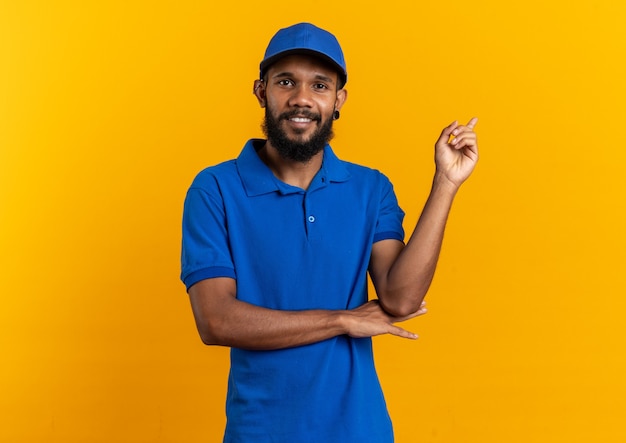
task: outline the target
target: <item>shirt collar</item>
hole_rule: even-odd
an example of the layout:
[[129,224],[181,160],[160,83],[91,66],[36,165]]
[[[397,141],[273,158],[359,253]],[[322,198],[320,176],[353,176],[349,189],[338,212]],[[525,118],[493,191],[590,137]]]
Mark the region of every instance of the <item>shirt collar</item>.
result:
[[[286,194],[297,192],[301,192],[300,188],[293,187],[286,184],[277,179],[269,168],[263,162],[258,156],[257,151],[266,142],[261,139],[252,139],[247,142],[236,161],[237,168],[245,189],[248,196],[255,196],[273,192],[279,192]],[[345,165],[334,153],[331,147],[327,144],[324,149],[324,154],[322,167],[316,176],[309,190],[312,190],[314,183],[318,182],[317,188],[325,186],[327,182],[342,182],[350,179],[350,174]]]

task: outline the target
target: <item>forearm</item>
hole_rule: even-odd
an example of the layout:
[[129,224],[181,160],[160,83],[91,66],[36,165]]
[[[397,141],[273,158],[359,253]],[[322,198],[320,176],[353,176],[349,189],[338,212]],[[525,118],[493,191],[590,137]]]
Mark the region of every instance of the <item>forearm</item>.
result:
[[436,171],[432,189],[416,227],[406,247],[401,250],[396,246],[381,246],[376,254],[374,261],[370,266],[372,276],[383,308],[393,315],[405,315],[418,309],[430,286],[440,253],[446,223],[453,200],[459,187],[471,174],[478,160],[478,150],[477,139],[474,129],[478,119],[473,117],[466,125],[459,125],[457,121],[444,128],[435,145],[435,155]]
[[415,335],[393,324],[427,312],[424,308],[404,318],[395,318],[388,315],[375,300],[351,310],[319,310],[285,311],[264,308],[240,301],[235,297],[236,285],[234,280],[227,278],[215,278],[201,281],[192,286],[189,290],[190,299],[198,331],[204,343],[211,345],[221,345],[253,350],[271,350],[299,346],[321,341],[340,335],[348,335],[354,338],[360,338],[383,334],[390,334],[414,340]]
[[379,298],[384,309],[392,315],[407,315],[418,310],[429,288],[433,278],[440,253],[446,224],[453,200],[458,188],[440,174],[436,174],[433,180],[432,188],[421,215],[407,244],[400,252],[391,265],[384,281],[377,290]]
[[342,324],[341,311],[312,310],[304,311],[282,311],[263,308],[233,299],[218,313],[206,317],[206,321],[197,323],[201,337],[206,344],[227,346],[253,350],[269,350],[300,346],[328,339],[346,332]]
[[198,331],[204,343],[211,345],[220,345],[255,350],[267,350],[298,346],[320,341],[349,332],[348,311],[315,310],[299,311],[286,311],[263,308],[236,299],[236,281],[229,278],[214,278],[198,282],[189,289],[190,300]]

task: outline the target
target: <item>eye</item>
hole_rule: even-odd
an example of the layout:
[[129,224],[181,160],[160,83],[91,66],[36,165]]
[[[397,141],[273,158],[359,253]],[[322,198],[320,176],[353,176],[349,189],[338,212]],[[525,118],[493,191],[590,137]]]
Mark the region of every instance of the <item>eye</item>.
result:
[[314,85],[313,88],[317,90],[321,90],[328,89],[328,86],[326,84],[322,83],[318,83]]
[[291,80],[287,79],[282,79],[278,81],[277,84],[281,86],[289,86],[294,84]]

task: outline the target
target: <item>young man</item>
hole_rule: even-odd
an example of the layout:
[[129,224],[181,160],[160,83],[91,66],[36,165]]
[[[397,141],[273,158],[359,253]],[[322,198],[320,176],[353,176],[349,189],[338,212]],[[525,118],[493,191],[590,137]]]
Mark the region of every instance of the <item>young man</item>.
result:
[[[254,82],[254,93],[265,114],[264,129],[268,140],[249,140],[238,158],[203,170],[194,181],[185,200],[183,227],[182,279],[187,288],[199,333],[205,344],[231,346],[231,370],[228,384],[226,443],[393,442],[393,431],[373,363],[371,337],[387,333],[414,340],[416,336],[394,324],[425,313],[423,302],[435,270],[448,214],[456,191],[473,170],[478,157],[474,118],[466,126],[454,123],[444,129],[436,143],[436,171],[429,198],[410,240],[404,246],[403,217],[389,180],[378,171],[338,160],[328,143],[332,136],[332,126],[347,98],[347,72],[342,50],[333,35],[310,24],[302,23],[281,30],[271,39],[260,67],[260,78]],[[368,301],[367,273],[371,276],[379,300]]]

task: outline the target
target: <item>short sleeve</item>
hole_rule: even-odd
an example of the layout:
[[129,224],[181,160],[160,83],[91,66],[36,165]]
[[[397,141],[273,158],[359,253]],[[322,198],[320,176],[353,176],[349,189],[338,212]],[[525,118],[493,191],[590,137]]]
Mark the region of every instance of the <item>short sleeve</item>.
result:
[[404,241],[404,230],[402,225],[405,213],[399,206],[391,183],[388,178],[381,174],[380,177],[381,181],[380,188],[380,203],[378,217],[373,242],[389,239],[395,239],[400,241]]
[[200,187],[192,186],[188,191],[184,204],[182,230],[181,278],[187,289],[197,282],[208,278],[223,277],[235,278],[235,271],[229,246],[227,225],[223,201],[218,187],[213,177],[213,185]]

